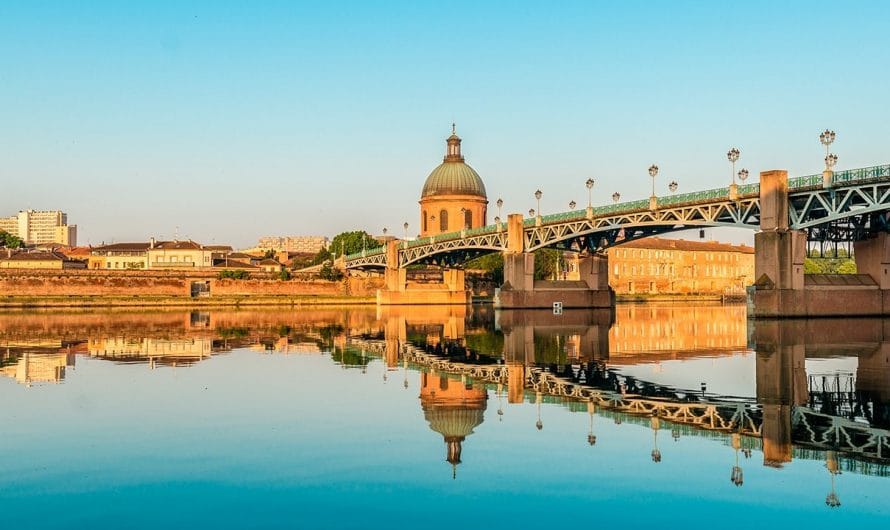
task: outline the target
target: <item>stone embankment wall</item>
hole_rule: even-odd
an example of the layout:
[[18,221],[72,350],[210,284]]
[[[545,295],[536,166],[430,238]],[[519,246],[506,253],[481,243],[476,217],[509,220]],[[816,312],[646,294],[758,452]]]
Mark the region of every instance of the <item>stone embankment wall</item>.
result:
[[331,282],[320,280],[297,280],[281,281],[270,275],[254,275],[248,280],[218,279],[216,274],[196,271],[113,271],[91,270],[2,270],[0,274],[0,299],[79,297],[89,298],[104,297],[160,297],[190,299],[192,282],[207,281],[210,286],[210,299],[222,297],[372,297],[383,283],[381,278],[350,278],[342,282]]
[[82,270],[78,271],[63,271],[5,270],[0,273],[0,297],[60,297],[83,296],[87,297],[106,296],[190,296],[191,279],[182,276],[121,273],[116,274],[99,271]]

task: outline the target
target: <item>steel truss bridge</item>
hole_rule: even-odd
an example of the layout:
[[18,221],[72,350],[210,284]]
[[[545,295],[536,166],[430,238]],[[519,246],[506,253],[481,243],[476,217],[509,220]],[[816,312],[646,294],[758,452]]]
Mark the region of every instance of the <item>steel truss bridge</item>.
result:
[[[760,183],[738,185],[735,199],[731,200],[729,187],[657,198],[655,209],[650,209],[649,200],[640,200],[525,219],[523,223],[523,248],[526,253],[542,248],[595,252],[636,239],[692,228],[723,227],[758,229],[760,225]],[[888,230],[890,206],[890,164],[834,172],[830,186],[824,186],[822,174],[788,178],[790,229],[806,231],[809,242],[834,244],[861,240],[875,232]],[[479,255],[507,251],[507,227],[503,222],[478,228],[442,234],[401,242],[398,251],[398,268],[418,263],[457,267]],[[383,247],[345,256],[346,269],[382,268],[388,266]]]
[[[705,395],[693,391],[685,392],[646,383],[620,391],[597,383],[596,370],[603,371],[592,362],[578,368],[572,368],[560,374],[537,366],[525,366],[525,390],[572,402],[592,403],[602,410],[649,418],[655,417],[675,424],[688,426],[700,430],[762,438],[763,407],[751,398],[723,398]],[[792,441],[794,445],[810,450],[835,451],[865,462],[863,468],[878,467],[870,473],[883,475],[890,474],[890,431],[838,416],[826,414],[805,406],[794,406],[791,413]],[[464,363],[439,356],[414,345],[401,343],[401,359],[412,365],[465,378],[485,384],[508,385],[508,365]],[[382,356],[386,353],[386,340],[351,337],[349,343]],[[634,391],[648,386],[647,396]]]

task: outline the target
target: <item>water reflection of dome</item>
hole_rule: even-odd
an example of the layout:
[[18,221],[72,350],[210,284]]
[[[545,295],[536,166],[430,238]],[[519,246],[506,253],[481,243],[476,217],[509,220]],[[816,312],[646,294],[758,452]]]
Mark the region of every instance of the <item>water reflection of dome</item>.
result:
[[468,385],[459,380],[451,380],[446,376],[433,373],[423,373],[422,377],[420,398],[424,416],[432,430],[442,435],[446,445],[446,460],[453,466],[453,477],[456,476],[456,466],[461,463],[462,442],[483,422],[487,399],[487,393],[484,389]]

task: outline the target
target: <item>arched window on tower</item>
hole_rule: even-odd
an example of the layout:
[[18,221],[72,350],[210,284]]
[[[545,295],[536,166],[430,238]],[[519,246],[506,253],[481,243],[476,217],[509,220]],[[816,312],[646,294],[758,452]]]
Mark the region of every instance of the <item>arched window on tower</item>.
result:
[[472,228],[472,213],[469,209],[465,209],[467,210],[464,210],[464,225],[466,229]]
[[427,212],[423,210],[423,232],[427,232],[428,230],[428,219]]
[[448,228],[448,212],[444,209],[440,211],[440,232],[447,232]]

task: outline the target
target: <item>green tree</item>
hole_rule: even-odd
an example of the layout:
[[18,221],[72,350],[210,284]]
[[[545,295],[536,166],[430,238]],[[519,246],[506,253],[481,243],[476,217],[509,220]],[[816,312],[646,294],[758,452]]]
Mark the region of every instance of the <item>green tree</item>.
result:
[[562,251],[553,249],[540,249],[534,252],[535,256],[535,267],[534,278],[537,280],[552,280],[562,269],[565,262]]
[[323,248],[318,251],[309,264],[309,265],[313,266],[322,264],[327,261],[332,261],[333,257],[331,253],[328,249]]
[[380,247],[382,244],[365,231],[351,231],[340,233],[334,237],[329,247],[330,252],[338,257],[344,254],[348,255],[361,252],[363,248],[368,250]]
[[480,270],[485,272],[493,281],[499,285],[503,283],[504,273],[504,262],[502,253],[498,252],[494,252],[471,260],[466,263],[466,269],[471,270]]
[[249,272],[239,269],[237,270],[224,270],[219,273],[219,279],[232,279],[241,280],[249,278]]
[[286,269],[282,269],[278,274],[278,279],[282,281],[286,281],[290,280],[292,276],[291,275],[290,271]]
[[4,247],[12,249],[18,248],[22,248],[25,246],[23,240],[4,231],[0,231],[0,247]]
[[333,268],[330,262],[325,262],[319,272],[319,276],[324,280],[331,281],[341,281],[344,277],[343,273],[340,270]]

